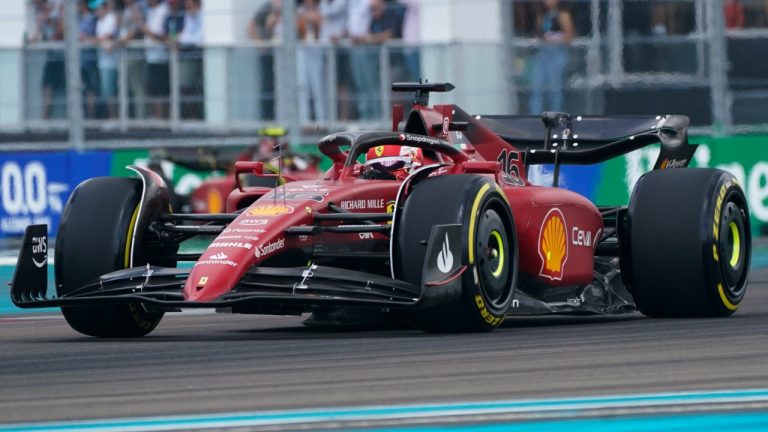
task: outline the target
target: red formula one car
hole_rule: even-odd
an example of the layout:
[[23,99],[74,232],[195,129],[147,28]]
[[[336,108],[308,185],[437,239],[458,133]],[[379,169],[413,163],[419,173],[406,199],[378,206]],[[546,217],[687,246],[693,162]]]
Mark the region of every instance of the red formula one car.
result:
[[[291,314],[353,310],[415,322],[428,331],[486,331],[496,328],[510,315],[566,313],[575,314],[612,314],[638,310],[651,317],[732,315],[744,298],[751,251],[749,216],[744,195],[732,174],[715,169],[685,169],[697,146],[687,143],[687,117],[586,117],[548,112],[539,117],[470,116],[455,105],[426,106],[429,92],[451,90],[451,84],[395,83],[393,89],[417,92],[413,109],[406,117],[401,108],[395,107],[392,132],[351,132],[331,134],[319,142],[320,149],[334,164],[320,181],[295,181],[276,188],[240,186],[227,197],[225,214],[187,215],[169,213],[167,188],[157,174],[133,167],[141,179],[95,178],[78,185],[66,207],[55,249],[56,298],[46,296],[47,227],[29,226],[10,294],[20,308],[60,306],[69,324],[80,333],[106,337],[143,335],[153,330],[165,312],[194,307],[216,308],[234,313]],[[603,208],[576,193],[556,187],[560,164],[594,164],[653,143],[662,145],[656,168],[639,179],[628,206]],[[555,164],[553,187],[531,186],[526,179],[527,168],[534,164]],[[201,254],[178,254],[179,243],[193,236],[210,236],[214,239]],[[265,175],[260,162],[239,162],[236,172]],[[175,268],[180,261],[192,261],[192,267]]]

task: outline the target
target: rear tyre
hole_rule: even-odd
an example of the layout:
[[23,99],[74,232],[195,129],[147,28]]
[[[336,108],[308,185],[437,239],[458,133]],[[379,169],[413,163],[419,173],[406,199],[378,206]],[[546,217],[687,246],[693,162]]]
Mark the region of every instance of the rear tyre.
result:
[[751,237],[749,215],[744,192],[731,174],[718,169],[670,169],[646,173],[636,184],[629,206],[629,244],[631,261],[628,282],[638,309],[649,317],[720,317],[732,315],[739,306],[745,295],[751,257]]
[[[88,180],[77,187],[70,198],[62,215],[61,225],[56,239],[55,258],[55,270],[58,296],[63,296],[106,273],[129,267],[134,224],[137,217],[142,185],[138,179],[101,177]],[[62,312],[69,325],[75,330],[86,335],[100,337],[139,337],[151,332],[158,324],[163,316],[163,312],[149,312],[139,303],[91,306],[74,306],[62,307]],[[144,264],[138,252],[134,252],[134,266]]]
[[[397,222],[396,239],[398,247],[396,273],[398,278],[422,286],[422,274],[432,226],[447,224],[461,224],[463,241],[462,253],[467,259],[461,261],[471,263],[461,277],[460,291],[446,294],[445,302],[418,312],[414,317],[422,328],[431,332],[468,332],[489,331],[501,325],[513,300],[518,268],[517,238],[513,219],[507,202],[494,183],[482,177],[471,175],[452,175],[427,179],[417,184],[406,202]],[[438,287],[425,287],[433,290]]]

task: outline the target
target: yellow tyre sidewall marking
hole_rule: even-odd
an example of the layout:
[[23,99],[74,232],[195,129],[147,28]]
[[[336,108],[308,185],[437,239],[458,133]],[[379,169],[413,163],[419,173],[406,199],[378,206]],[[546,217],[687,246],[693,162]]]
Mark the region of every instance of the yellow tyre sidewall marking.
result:
[[139,209],[140,205],[137,204],[132,216],[130,222],[125,245],[124,258],[124,268],[129,268],[130,264],[130,253],[131,249],[134,230],[136,221],[138,217]]
[[732,311],[734,311],[738,308],[738,304],[734,304],[729,301],[725,294],[722,283],[718,283],[718,291],[722,302],[726,308]]
[[475,198],[472,206],[470,219],[469,240],[469,248],[468,252],[469,262],[470,265],[474,264],[474,250],[475,246],[474,242],[475,236],[475,232],[476,228],[475,223],[480,202],[483,196],[487,193],[490,188],[490,184],[486,183],[480,188]]

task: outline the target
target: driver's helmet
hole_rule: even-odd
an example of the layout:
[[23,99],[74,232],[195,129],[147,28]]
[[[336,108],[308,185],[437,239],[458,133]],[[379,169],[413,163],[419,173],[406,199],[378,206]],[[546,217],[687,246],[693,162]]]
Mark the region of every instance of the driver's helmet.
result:
[[384,145],[374,147],[369,150],[366,155],[366,160],[362,175],[366,178],[379,179],[392,179],[403,180],[414,170],[421,166],[423,162],[423,154],[421,148],[397,145]]

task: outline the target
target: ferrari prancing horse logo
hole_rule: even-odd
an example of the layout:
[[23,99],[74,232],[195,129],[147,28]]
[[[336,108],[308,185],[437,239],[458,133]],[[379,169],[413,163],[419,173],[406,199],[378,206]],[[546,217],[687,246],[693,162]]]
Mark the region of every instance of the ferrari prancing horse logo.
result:
[[567,259],[568,251],[567,230],[563,214],[558,208],[553,208],[547,214],[544,219],[539,236],[539,254],[542,260],[542,266],[539,275],[554,280],[561,280],[565,263]]
[[376,146],[374,149],[374,151],[377,157],[381,157],[384,151],[384,146]]

